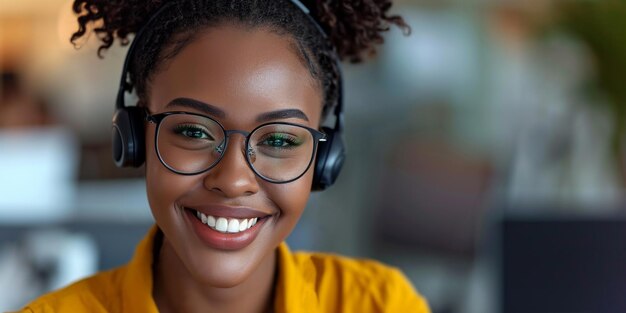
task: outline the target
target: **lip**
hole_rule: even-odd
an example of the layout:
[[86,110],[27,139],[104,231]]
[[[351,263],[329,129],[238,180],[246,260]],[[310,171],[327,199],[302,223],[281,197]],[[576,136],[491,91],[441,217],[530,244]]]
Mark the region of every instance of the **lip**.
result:
[[236,207],[232,206],[220,205],[214,204],[216,205],[200,205],[196,206],[192,205],[187,206],[183,206],[183,208],[196,210],[207,215],[211,215],[215,217],[227,217],[241,219],[258,218],[262,218],[271,215],[271,213],[267,213],[256,210],[251,208],[245,207]]
[[[231,251],[243,249],[252,243],[258,235],[265,223],[270,217],[266,214],[256,211],[244,208],[237,208],[240,210],[232,211],[229,210],[227,214],[217,214],[224,212],[220,209],[216,213],[215,208],[220,206],[210,206],[211,210],[206,211],[194,208],[183,207],[184,213],[194,232],[201,242],[214,249]],[[195,215],[194,209],[206,214],[205,212],[213,212],[208,214],[215,216],[231,217],[236,218],[259,218],[258,222],[252,227],[244,231],[236,233],[222,233],[209,227],[201,222]]]

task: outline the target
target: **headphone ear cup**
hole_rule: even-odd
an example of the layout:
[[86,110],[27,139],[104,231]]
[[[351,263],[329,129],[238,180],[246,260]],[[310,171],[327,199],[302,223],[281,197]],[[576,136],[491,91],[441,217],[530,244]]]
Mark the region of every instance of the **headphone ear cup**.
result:
[[335,181],[339,175],[345,159],[345,147],[340,133],[331,128],[323,127],[322,130],[326,135],[326,141],[318,143],[312,188],[313,191],[321,191],[331,186]]
[[113,117],[112,124],[112,136],[113,160],[118,167],[139,167],[145,162],[145,138],[144,131],[145,109],[137,107],[126,107],[121,109],[117,109]]

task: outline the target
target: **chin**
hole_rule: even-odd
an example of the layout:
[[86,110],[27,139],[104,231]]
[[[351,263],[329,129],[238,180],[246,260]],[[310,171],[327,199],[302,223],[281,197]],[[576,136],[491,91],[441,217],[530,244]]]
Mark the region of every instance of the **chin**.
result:
[[196,280],[198,284],[218,288],[231,288],[242,284],[250,274],[252,270],[249,266],[236,267],[229,264],[226,269],[224,266],[218,266],[211,268],[207,268],[203,266],[201,268],[197,268],[192,271],[192,275]]
[[210,286],[218,288],[231,288],[242,284],[249,280],[257,279],[258,275],[262,275],[259,271],[265,271],[268,258],[274,255],[278,243],[274,244],[272,238],[267,238],[259,237],[251,244],[243,249],[231,251],[221,250],[202,246],[186,245],[184,255],[178,255],[190,275],[199,285]]

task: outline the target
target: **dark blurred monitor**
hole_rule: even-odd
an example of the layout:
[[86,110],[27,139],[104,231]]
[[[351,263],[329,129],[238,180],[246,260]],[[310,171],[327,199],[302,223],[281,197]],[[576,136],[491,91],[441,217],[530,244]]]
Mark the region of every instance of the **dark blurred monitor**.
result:
[[626,312],[626,218],[622,216],[600,217],[584,217],[535,216],[531,217],[505,217],[499,225],[500,229],[499,251],[501,313],[574,313],[603,313]]

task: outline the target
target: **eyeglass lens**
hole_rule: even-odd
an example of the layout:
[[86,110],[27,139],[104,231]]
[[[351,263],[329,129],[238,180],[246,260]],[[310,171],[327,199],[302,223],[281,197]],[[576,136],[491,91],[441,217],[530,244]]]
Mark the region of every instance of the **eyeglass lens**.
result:
[[[157,151],[163,163],[172,170],[185,174],[195,174],[208,170],[217,164],[225,152],[227,143],[224,129],[215,121],[206,117],[188,114],[173,114],[165,117],[158,126],[156,143]],[[246,147],[248,163],[257,174],[270,181],[283,182],[292,180],[303,174],[309,166],[313,157],[314,139],[310,131],[306,128],[295,125],[275,123],[277,124],[268,124],[254,130],[249,136],[248,147]]]

